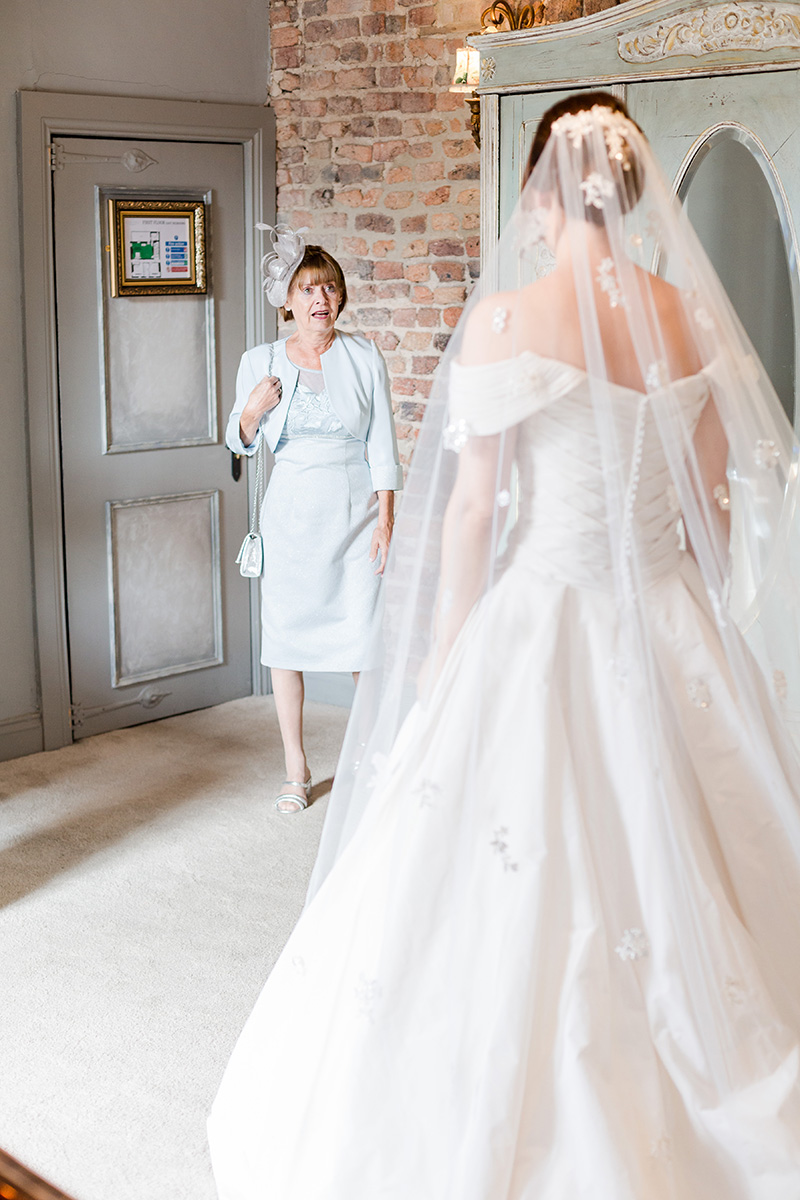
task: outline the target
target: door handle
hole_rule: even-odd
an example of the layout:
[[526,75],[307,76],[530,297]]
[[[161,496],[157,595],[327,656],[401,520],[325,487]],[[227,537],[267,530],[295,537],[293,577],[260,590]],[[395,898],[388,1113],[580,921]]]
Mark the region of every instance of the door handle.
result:
[[232,477],[235,482],[239,481],[241,477],[242,471],[241,455],[231,452],[231,471]]

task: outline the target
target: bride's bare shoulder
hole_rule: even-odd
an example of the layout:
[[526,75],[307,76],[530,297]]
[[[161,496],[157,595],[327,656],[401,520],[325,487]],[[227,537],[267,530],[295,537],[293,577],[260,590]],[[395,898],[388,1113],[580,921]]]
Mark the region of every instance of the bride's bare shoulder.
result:
[[689,310],[693,307],[685,291],[658,277],[650,276],[649,282],[662,336],[666,344],[673,369],[687,375],[695,373],[702,364],[698,356],[696,344],[688,314]]
[[520,318],[524,313],[525,325],[530,323],[532,313],[539,307],[545,312],[546,306],[545,294],[548,289],[542,287],[546,279],[524,288],[494,293],[477,302],[467,319],[458,357],[462,365],[482,365],[509,359],[519,352]]

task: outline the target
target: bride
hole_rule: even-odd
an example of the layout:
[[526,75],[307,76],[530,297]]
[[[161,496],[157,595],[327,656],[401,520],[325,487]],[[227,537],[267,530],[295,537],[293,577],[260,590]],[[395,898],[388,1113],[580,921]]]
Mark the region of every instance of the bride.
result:
[[638,127],[608,93],[581,93],[551,108],[536,132],[520,203],[439,373],[408,481],[385,585],[381,668],[360,681],[307,906],[235,1048],[209,1121],[214,1168],[221,1200],[798,1200],[800,1185],[800,824],[797,756],[789,730],[798,707],[797,553],[792,515],[799,486],[791,433],[774,393]]

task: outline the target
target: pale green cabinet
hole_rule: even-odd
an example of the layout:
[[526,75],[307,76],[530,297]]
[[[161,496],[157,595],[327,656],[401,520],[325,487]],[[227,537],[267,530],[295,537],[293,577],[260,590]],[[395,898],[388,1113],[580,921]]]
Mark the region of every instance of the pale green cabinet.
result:
[[575,22],[512,33],[482,35],[471,39],[481,49],[482,235],[486,251],[514,208],[528,149],[538,120],[551,103],[580,88],[604,88],[621,97],[648,136],[673,186],[687,205],[688,212],[755,345],[792,420],[800,424],[800,340],[796,335],[800,306],[797,232],[800,216],[800,4],[753,0],[690,8],[675,1],[629,0],[615,8]]

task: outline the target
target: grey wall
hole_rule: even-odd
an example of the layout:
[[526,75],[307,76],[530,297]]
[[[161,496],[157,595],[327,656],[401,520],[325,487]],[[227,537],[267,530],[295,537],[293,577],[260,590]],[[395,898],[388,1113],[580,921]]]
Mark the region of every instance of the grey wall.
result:
[[38,690],[33,614],[21,302],[22,287],[18,227],[16,91],[21,89],[250,104],[266,103],[268,80],[268,0],[90,0],[0,0],[0,212],[3,234],[0,243],[0,754],[6,741],[27,737],[26,749],[36,749]]

